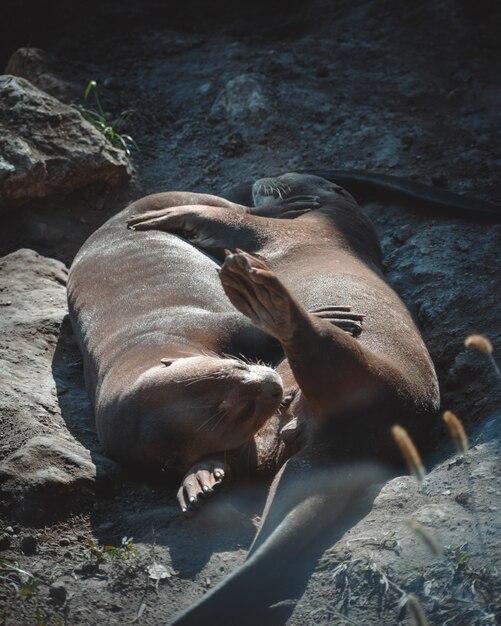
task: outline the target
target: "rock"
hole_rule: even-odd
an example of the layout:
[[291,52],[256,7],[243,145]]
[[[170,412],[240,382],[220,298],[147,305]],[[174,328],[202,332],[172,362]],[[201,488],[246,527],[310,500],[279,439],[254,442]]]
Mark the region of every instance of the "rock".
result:
[[1,535],[0,536],[0,551],[4,551],[9,549],[10,548],[12,543],[12,538],[10,534],[5,533]]
[[38,545],[36,537],[30,535],[26,535],[21,541],[20,550],[21,548],[22,553],[28,556],[32,556],[36,554]]
[[414,142],[414,137],[411,135],[404,135],[401,137],[401,141],[403,145],[404,150],[407,150],[411,147]]
[[315,76],[320,78],[324,78],[329,76],[329,70],[327,66],[322,64],[315,69],[314,74]]
[[[89,430],[93,425],[92,414],[82,386],[76,390],[66,384],[64,396],[59,396],[53,372],[68,369],[67,361],[60,367],[56,349],[61,350],[60,328],[67,311],[65,286],[67,270],[61,262],[44,257],[31,250],[22,249],[0,259],[0,282],[2,286],[2,297],[12,302],[11,306],[2,308],[2,335],[0,339],[0,374],[3,384],[0,400],[0,411],[4,420],[0,428],[0,499],[13,506],[19,514],[27,514],[35,509],[38,515],[49,511],[55,499],[71,495],[100,493],[112,489],[120,472],[119,466],[93,449],[92,453],[72,436],[69,429],[74,413],[87,415],[89,422],[85,427]],[[80,424],[76,432],[81,432],[84,425]]]
[[240,132],[232,133],[223,140],[220,145],[222,149],[224,156],[229,157],[239,156],[241,154],[245,151],[245,143],[242,136]]
[[[501,548],[499,540],[499,510],[501,506],[501,493],[494,477],[494,466],[499,475],[499,441],[493,440],[471,449],[463,456],[463,462],[451,464],[448,458],[436,464],[420,485],[410,476],[397,477],[384,485],[376,499],[371,511],[347,532],[323,557],[324,568],[314,573],[290,623],[303,624],[304,605],[341,607],[344,577],[348,571],[351,589],[356,593],[367,584],[367,571],[376,571],[374,589],[382,589],[384,575],[407,592],[417,593],[427,616],[431,616],[438,592],[445,590],[456,600],[455,589],[463,589],[462,574],[458,574],[453,583],[450,572],[459,572],[466,558],[469,571],[484,571],[485,563],[499,563]],[[371,610],[364,599],[362,612],[358,614],[356,624],[399,624],[397,600],[393,617],[381,618],[377,602]],[[476,606],[486,607],[485,601],[476,599]],[[430,595],[426,584],[433,583],[434,592]],[[319,619],[316,614],[317,623],[328,623],[328,619]],[[350,608],[357,605],[351,604],[354,594],[350,593]],[[444,623],[443,619],[434,620],[429,623]],[[331,599],[337,596],[336,606]]]
[[413,234],[413,230],[410,225],[406,224],[399,228],[396,232],[392,233],[392,241],[398,245],[405,243]]
[[210,114],[210,118],[215,119],[225,119],[230,122],[237,122],[262,120],[270,116],[271,110],[271,106],[267,98],[264,93],[260,83],[254,75],[240,75],[228,82],[223,90],[218,96],[212,107]]
[[130,175],[130,166],[124,152],[115,148],[75,110],[35,87],[26,79],[5,75],[0,77],[0,208],[4,211],[18,204],[60,192],[67,192],[96,183],[104,183],[114,186],[124,183]]
[[40,495],[42,491],[48,495],[57,495],[62,491],[94,493],[93,487],[96,475],[96,468],[91,459],[90,453],[75,441],[58,436],[36,436],[30,438],[26,444],[5,459],[0,465],[0,479],[2,483],[2,490],[9,489],[18,492],[27,490],[33,495]]
[[15,51],[11,56],[6,66],[5,73],[26,79],[39,89],[66,103],[82,99],[84,88],[71,79],[72,73],[65,59],[58,57],[39,48],[23,47]]
[[67,596],[67,591],[65,585],[61,583],[56,582],[51,585],[49,589],[49,594],[53,601],[59,604],[64,604]]

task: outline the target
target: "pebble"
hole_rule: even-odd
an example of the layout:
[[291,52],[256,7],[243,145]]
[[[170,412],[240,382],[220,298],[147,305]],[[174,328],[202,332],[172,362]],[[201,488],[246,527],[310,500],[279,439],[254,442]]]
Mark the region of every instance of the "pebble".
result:
[[220,146],[223,152],[224,156],[229,157],[233,157],[242,154],[245,150],[246,145],[240,132],[234,132],[226,137],[220,144]]
[[61,583],[56,582],[51,585],[49,589],[49,596],[57,603],[62,605],[65,601],[67,596],[67,591],[65,585]]
[[0,536],[0,551],[8,550],[11,546],[12,542],[12,538],[10,534],[5,533],[1,535]]
[[37,539],[31,535],[26,535],[21,541],[21,550],[24,554],[28,556],[35,555],[37,551]]

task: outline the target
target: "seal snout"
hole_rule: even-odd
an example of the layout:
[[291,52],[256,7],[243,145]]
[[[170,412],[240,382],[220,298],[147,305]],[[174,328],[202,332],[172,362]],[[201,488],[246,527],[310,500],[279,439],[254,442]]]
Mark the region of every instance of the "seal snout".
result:
[[285,198],[291,191],[290,186],[276,178],[263,178],[256,181],[253,186],[252,191],[253,203],[256,207],[268,202],[270,198],[281,199]]
[[272,369],[266,366],[256,365],[250,365],[240,381],[246,385],[254,385],[261,388],[261,392],[271,395],[273,397],[282,397],[283,389],[281,380],[278,374]]

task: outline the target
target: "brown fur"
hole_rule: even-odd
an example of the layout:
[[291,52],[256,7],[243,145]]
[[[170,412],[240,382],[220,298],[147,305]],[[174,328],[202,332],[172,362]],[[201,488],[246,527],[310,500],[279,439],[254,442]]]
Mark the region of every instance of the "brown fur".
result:
[[[209,204],[213,197],[174,193],[153,195],[138,201],[110,220],[91,236],[76,256],[70,272],[68,287],[69,309],[74,329],[83,354],[86,384],[95,412],[98,435],[104,452],[125,464],[149,468],[167,467],[184,472],[204,459],[217,457],[248,443],[254,434],[275,411],[280,403],[282,387],[279,377],[272,369],[222,355],[245,353],[252,357],[273,352],[273,342],[249,323],[227,300],[219,282],[216,262],[177,237],[160,232],[134,233],[126,229],[125,220],[132,213],[142,213],[173,203],[198,201]],[[194,497],[206,486],[210,491],[216,480],[209,475],[212,465],[195,468],[205,472],[203,484],[189,485],[188,497]]]
[[[300,452],[286,463],[271,486],[263,522],[245,564],[199,603],[178,618],[174,624],[205,624],[217,618],[222,623],[285,623],[269,610],[268,605],[284,597],[270,595],[269,587],[280,587],[278,581],[298,565],[297,559],[330,524],[340,531],[350,510],[366,511],[372,498],[358,499],[368,486],[384,477],[380,465],[399,464],[399,455],[390,436],[390,426],[399,421],[420,443],[425,440],[439,404],[438,386],[432,362],[409,312],[382,276],[380,247],[375,232],[352,197],[335,185],[315,176],[291,174],[254,183],[254,201],[267,200],[270,194],[309,198],[315,210],[301,214],[294,220],[273,219],[291,210],[276,203],[274,212],[237,206],[219,208],[193,205],[162,210],[131,221],[136,228],[159,228],[189,235],[191,239],[217,256],[225,248],[241,248],[253,254],[228,254],[220,276],[228,297],[255,325],[280,341],[286,357],[277,369],[283,379],[285,395],[293,398],[280,421],[294,423]],[[358,340],[307,311],[346,302],[366,315],[364,330]],[[269,463],[276,449],[268,440],[260,441],[259,434],[255,437]],[[346,465],[354,460],[378,465],[363,465],[355,470]]]

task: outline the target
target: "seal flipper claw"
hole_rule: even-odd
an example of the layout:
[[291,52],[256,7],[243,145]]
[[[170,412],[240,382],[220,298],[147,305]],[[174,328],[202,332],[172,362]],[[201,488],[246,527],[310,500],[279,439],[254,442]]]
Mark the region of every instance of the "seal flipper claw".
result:
[[228,465],[218,459],[212,458],[199,462],[189,469],[183,479],[177,494],[177,498],[181,509],[183,513],[191,512],[192,513],[203,504],[203,501],[214,493],[214,488],[222,483],[225,477],[229,476],[230,469]]

